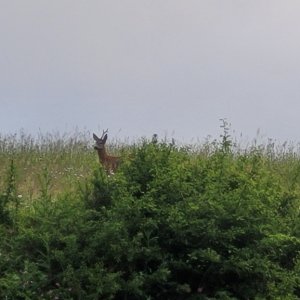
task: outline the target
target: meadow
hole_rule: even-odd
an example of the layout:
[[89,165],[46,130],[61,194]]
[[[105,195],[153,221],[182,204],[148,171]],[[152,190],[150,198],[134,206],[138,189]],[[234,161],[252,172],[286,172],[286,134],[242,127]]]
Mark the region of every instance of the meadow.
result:
[[13,135],[0,135],[0,299],[300,299],[300,153],[297,146],[290,144],[277,145],[271,141],[265,144],[251,143],[245,149],[233,141],[226,123],[224,123],[220,139],[196,144],[182,145],[164,139],[153,142],[144,138],[131,144],[112,140],[109,144],[109,152],[122,156],[122,162],[115,175],[107,175],[99,163],[89,132],[66,134],[44,134],[35,138],[24,133]]

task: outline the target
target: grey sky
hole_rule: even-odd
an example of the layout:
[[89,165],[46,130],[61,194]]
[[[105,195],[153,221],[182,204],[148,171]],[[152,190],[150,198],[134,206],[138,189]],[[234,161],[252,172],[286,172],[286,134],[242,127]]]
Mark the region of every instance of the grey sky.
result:
[[265,136],[285,140],[300,141],[299,115],[300,99],[300,1],[296,0],[204,0],[106,0],[25,0],[0,0],[0,132],[15,132],[22,128],[29,132],[60,130],[65,131],[77,127],[96,131],[108,127],[112,136],[150,136],[154,131],[162,135],[167,133],[181,139],[201,138],[219,133],[220,118],[227,118],[235,130],[251,138],[255,137],[258,127]]

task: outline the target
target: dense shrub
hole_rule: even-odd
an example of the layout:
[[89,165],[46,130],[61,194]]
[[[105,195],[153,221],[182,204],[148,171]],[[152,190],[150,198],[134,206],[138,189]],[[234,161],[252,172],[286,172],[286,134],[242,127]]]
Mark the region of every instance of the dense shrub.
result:
[[[192,154],[186,149],[163,143],[150,143],[145,141],[138,147],[132,149],[131,157],[125,160],[115,176],[107,176],[103,169],[97,166],[91,179],[82,184],[77,194],[67,194],[54,198],[47,192],[47,184],[43,187],[41,196],[29,206],[24,205],[17,211],[18,215],[13,222],[2,222],[1,229],[2,242],[0,246],[0,297],[4,299],[298,299],[300,295],[300,280],[299,191],[296,184],[287,189],[282,178],[274,170],[272,159],[256,150],[238,154],[231,150],[231,144],[226,134],[221,144],[206,156],[200,153]],[[14,211],[14,205],[6,206],[1,212]]]

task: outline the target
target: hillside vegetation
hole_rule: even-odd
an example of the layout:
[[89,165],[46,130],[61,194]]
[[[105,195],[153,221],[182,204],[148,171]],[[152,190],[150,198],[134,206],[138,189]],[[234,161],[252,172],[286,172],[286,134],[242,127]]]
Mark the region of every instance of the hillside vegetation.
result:
[[85,136],[77,139],[56,137],[37,142],[26,135],[21,139],[12,136],[0,139],[1,180],[0,203],[0,299],[300,299],[300,162],[299,155],[291,149],[275,149],[274,145],[252,146],[245,150],[236,149],[225,126],[220,140],[196,147],[181,147],[165,141],[154,143],[145,139],[133,145],[121,145],[110,150],[120,153],[123,161],[116,174],[108,176],[98,163],[96,154]]

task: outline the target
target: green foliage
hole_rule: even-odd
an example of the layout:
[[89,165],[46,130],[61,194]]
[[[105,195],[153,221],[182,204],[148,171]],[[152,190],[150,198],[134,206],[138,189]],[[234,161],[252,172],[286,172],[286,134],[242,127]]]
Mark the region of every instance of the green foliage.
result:
[[[17,201],[16,172],[13,162],[9,170],[5,198],[1,198],[2,223],[0,229],[2,240],[0,247],[0,299],[298,299],[300,295],[300,266],[299,179],[294,168],[289,169],[278,157],[270,156],[258,149],[237,153],[230,138],[228,124],[224,121],[222,139],[213,151],[193,153],[185,148],[163,142],[149,142],[145,140],[139,145],[131,148],[131,155],[126,158],[115,175],[108,176],[101,167],[95,165],[92,177],[82,182],[76,192],[67,190],[59,196],[51,194],[53,181],[49,169],[45,167],[40,176],[40,194],[28,205]],[[292,180],[287,187],[285,175]]]
[[3,192],[0,196],[0,224],[10,225],[14,222],[16,217],[17,217],[18,211],[20,204],[20,199],[17,194],[16,183],[16,178],[17,174],[14,162],[15,161],[11,160],[10,167],[7,175],[5,192]]

